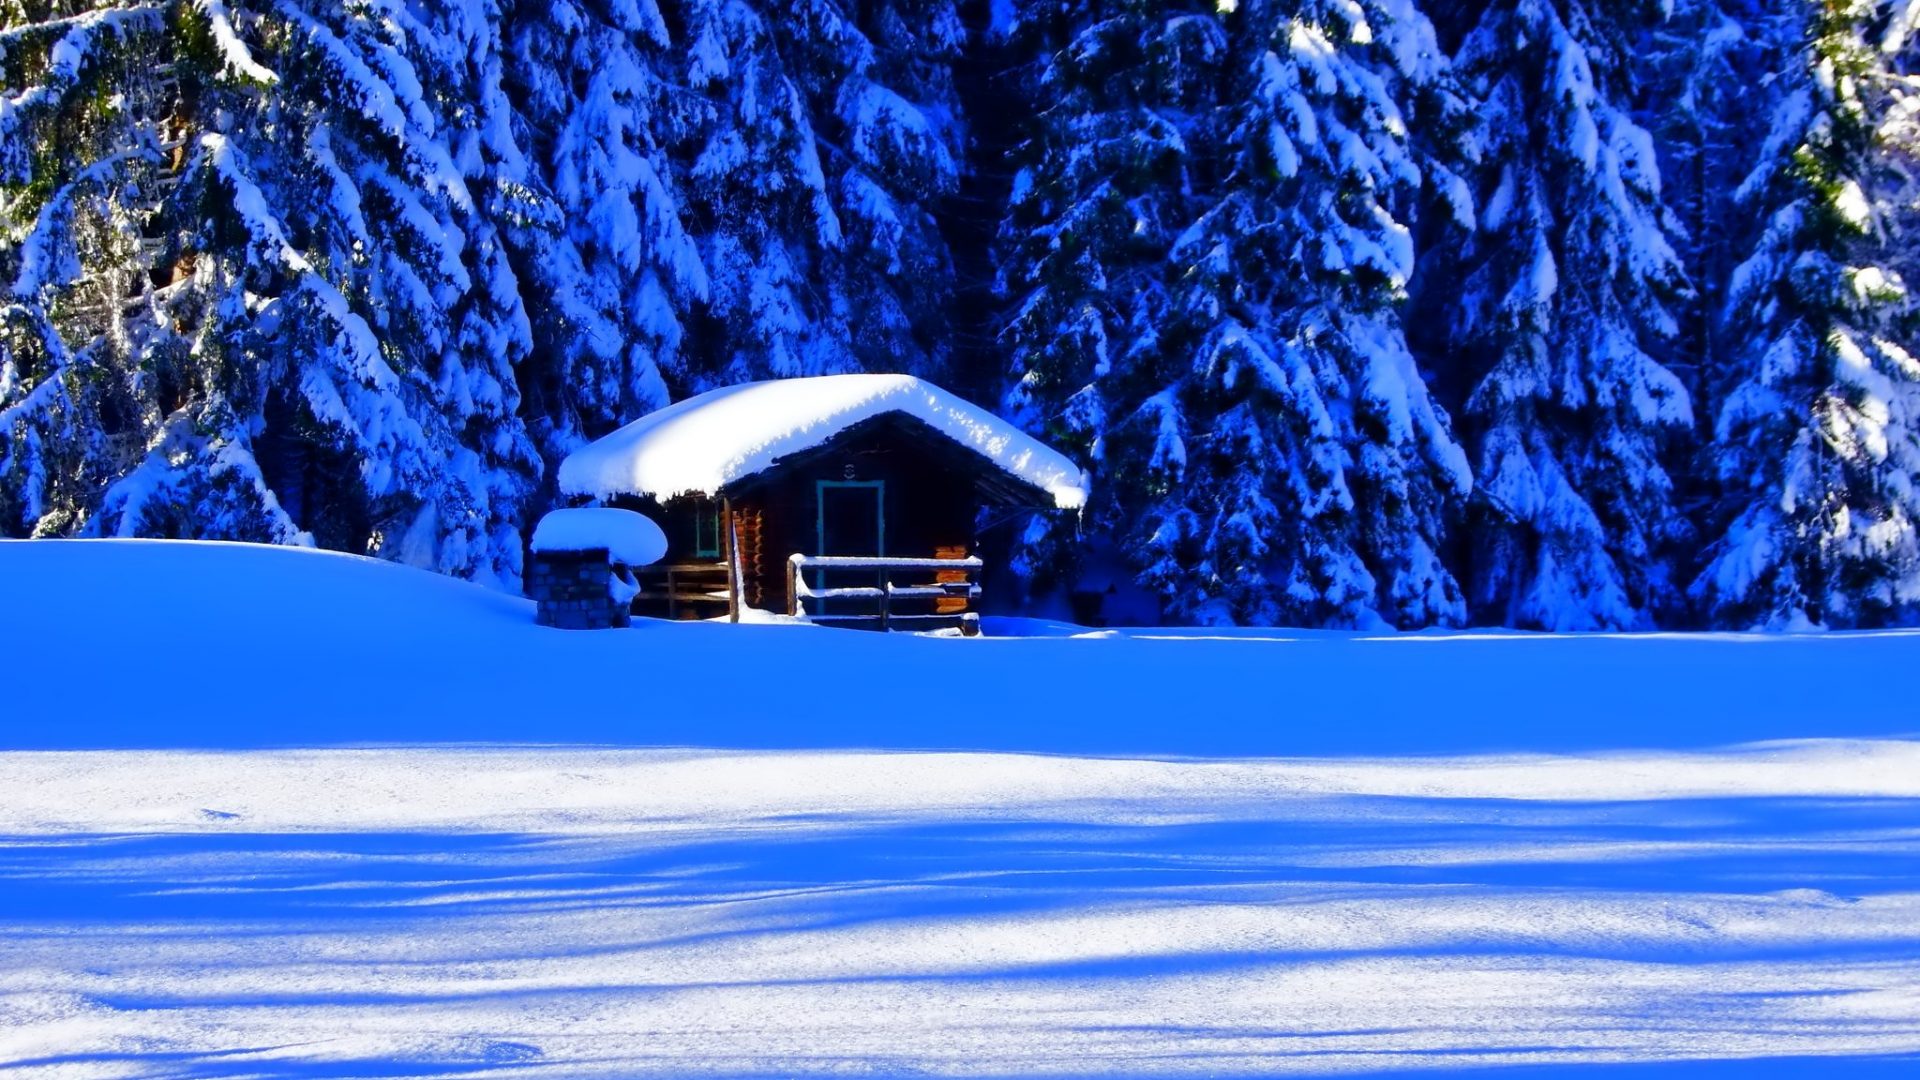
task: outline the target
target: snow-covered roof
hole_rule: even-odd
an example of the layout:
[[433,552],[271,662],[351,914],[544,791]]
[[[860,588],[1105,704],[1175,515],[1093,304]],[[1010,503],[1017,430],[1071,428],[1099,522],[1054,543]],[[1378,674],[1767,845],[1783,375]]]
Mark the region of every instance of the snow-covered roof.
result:
[[709,391],[639,419],[574,452],[561,463],[557,483],[563,493],[605,499],[621,495],[643,495],[661,499],[690,494],[714,495],[728,485],[767,469],[785,456],[819,446],[862,421],[893,412],[912,417],[1016,479],[1048,493],[1060,509],[1079,509],[1086,501],[1086,477],[1073,462],[994,414],[920,379],[907,375],[849,374],[750,383]]
[[644,515],[628,510],[612,508],[572,508],[550,511],[536,526],[531,545],[534,552],[568,552],[606,549],[613,560],[631,566],[645,566],[657,561],[667,553],[667,540],[659,526]]

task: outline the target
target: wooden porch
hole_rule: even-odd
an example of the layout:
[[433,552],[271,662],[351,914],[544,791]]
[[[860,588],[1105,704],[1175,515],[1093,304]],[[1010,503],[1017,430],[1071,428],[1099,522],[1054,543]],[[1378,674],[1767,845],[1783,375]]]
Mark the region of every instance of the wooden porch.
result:
[[[819,624],[886,631],[956,629],[969,636],[978,632],[982,560],[954,547],[931,558],[792,555],[786,561],[785,614]],[[732,558],[659,564],[637,570],[640,589],[634,600],[634,613],[675,619],[726,618],[737,623],[748,604]]]

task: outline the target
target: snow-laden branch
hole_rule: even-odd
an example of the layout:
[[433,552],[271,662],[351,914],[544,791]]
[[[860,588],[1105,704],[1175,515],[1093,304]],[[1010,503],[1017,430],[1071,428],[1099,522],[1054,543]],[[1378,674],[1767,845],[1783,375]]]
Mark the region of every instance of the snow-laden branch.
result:
[[232,14],[224,0],[195,0],[195,5],[207,20],[221,58],[223,72],[242,79],[269,85],[277,84],[280,80],[275,72],[256,61],[251,51],[234,27]]

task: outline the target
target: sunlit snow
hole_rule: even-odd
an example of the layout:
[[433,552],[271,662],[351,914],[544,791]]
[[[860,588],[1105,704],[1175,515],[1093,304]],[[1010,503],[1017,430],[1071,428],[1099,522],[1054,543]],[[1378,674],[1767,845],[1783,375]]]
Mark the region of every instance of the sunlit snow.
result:
[[[574,634],[534,627],[528,603],[393,565],[310,551],[142,542],[0,542],[0,618],[23,627],[40,676],[15,690],[0,726],[0,1068],[28,1076],[389,1075],[1272,1075],[1618,1063],[1732,1068],[1700,1075],[1903,1076],[1920,1056],[1920,738],[1908,694],[1861,677],[1910,665],[1916,635],[1574,636],[1101,631],[992,619],[982,640],[911,638],[793,626],[640,625]],[[963,689],[928,704],[898,691],[938,673]],[[786,671],[766,695],[744,692],[729,670]],[[712,679],[739,705],[696,709]]]

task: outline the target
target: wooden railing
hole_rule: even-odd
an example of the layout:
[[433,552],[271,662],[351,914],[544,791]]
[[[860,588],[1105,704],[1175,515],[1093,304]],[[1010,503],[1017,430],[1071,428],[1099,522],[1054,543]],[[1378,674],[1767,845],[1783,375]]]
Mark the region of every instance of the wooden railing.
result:
[[[957,627],[969,635],[978,631],[978,614],[972,610],[980,594],[979,576],[984,564],[979,558],[908,558],[793,555],[788,559],[788,613],[818,622],[863,625],[879,629]],[[836,582],[859,581],[855,584],[828,584],[829,575]]]
[[667,618],[679,618],[683,606],[704,605],[710,611],[713,606],[730,610],[734,600],[730,586],[728,562],[723,561],[658,564],[634,570],[641,586],[635,600],[648,603],[664,603]]

